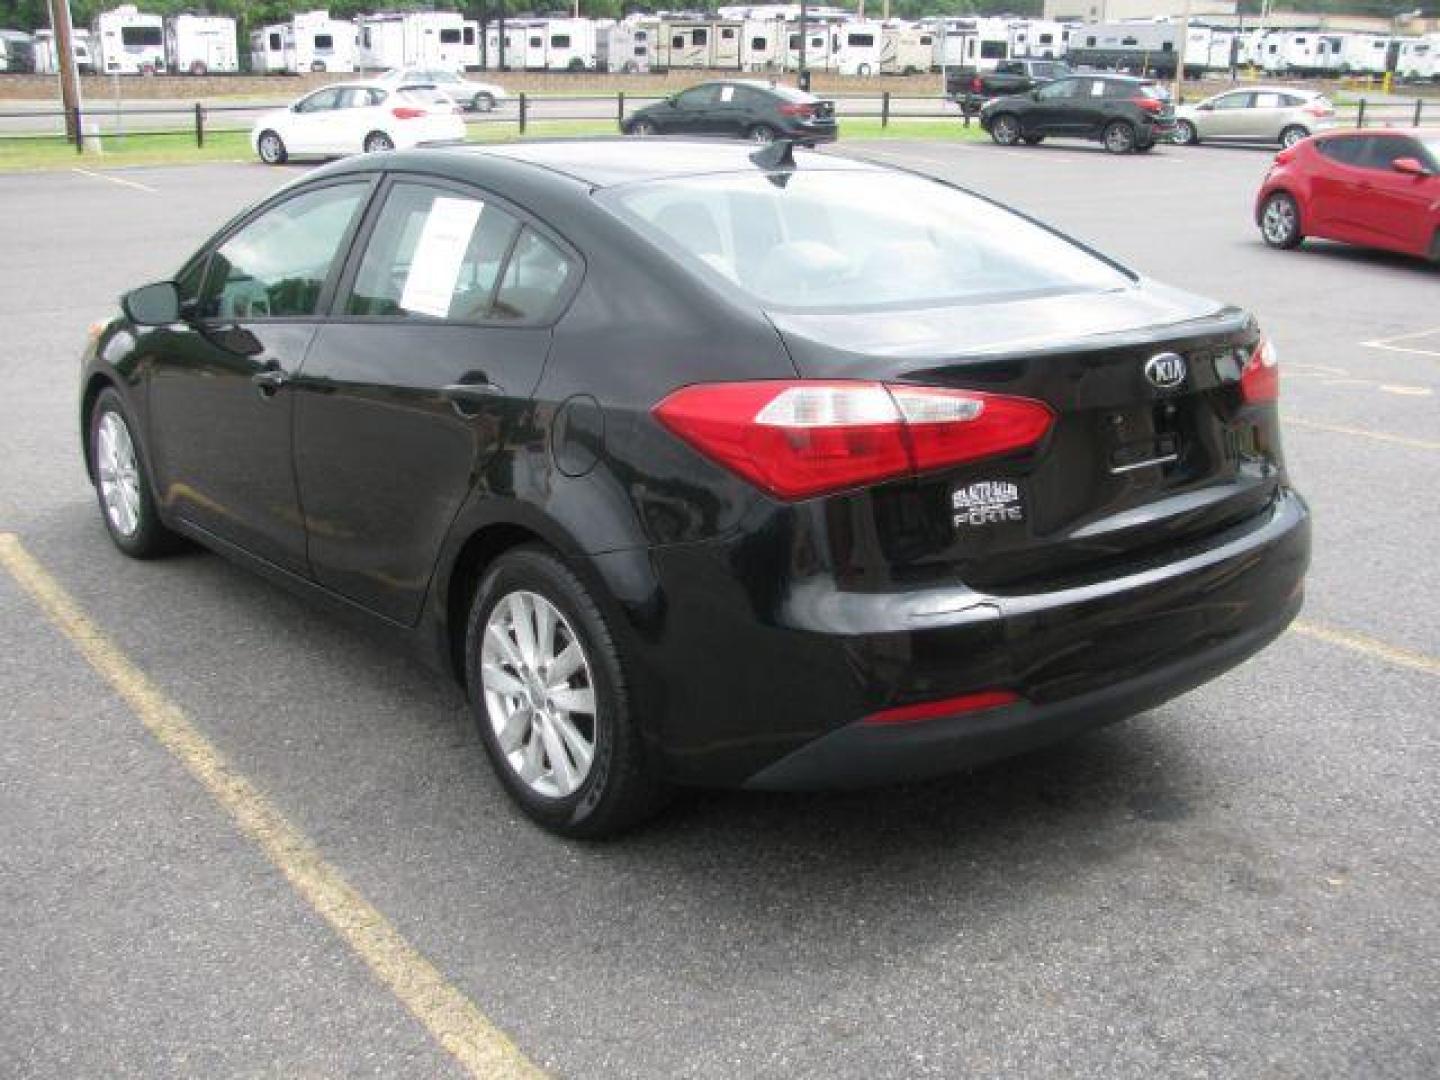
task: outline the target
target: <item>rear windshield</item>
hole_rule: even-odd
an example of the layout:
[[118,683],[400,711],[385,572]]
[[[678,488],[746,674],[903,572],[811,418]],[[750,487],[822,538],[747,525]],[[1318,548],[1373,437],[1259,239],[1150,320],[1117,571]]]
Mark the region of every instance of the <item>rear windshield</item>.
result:
[[396,91],[396,96],[409,104],[418,105],[448,107],[453,106],[454,102],[444,91],[432,86],[406,86]]
[[1059,292],[1104,291],[1124,287],[1132,281],[1122,270],[1062,238],[984,200],[930,180],[904,174],[861,171],[798,171],[785,177],[756,171],[621,186],[600,193],[599,199],[661,247],[741,288],[767,307],[792,308],[923,306]]

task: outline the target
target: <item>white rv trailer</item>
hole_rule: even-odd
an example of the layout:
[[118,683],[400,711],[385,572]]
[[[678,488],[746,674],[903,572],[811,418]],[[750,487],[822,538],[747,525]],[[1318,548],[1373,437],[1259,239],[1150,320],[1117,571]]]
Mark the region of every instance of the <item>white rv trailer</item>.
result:
[[[53,31],[49,29],[36,30],[33,41],[35,73],[52,74],[59,73],[58,54]],[[98,69],[90,31],[83,28],[73,28],[72,33],[72,50],[77,70],[81,73],[93,73]]]
[[740,36],[744,23],[737,21],[716,21],[667,19],[660,22],[656,36],[654,66],[661,69],[682,68],[706,68],[739,69],[741,56]]
[[21,73],[28,73],[36,70],[36,46],[32,36],[21,31],[0,29],[0,72]]
[[163,19],[158,15],[142,13],[133,5],[123,5],[97,16],[94,35],[99,43],[103,70],[106,74],[149,74],[162,73],[166,70]]
[[549,19],[545,24],[545,61],[543,66],[548,70],[575,71],[595,69],[597,61],[597,33],[595,21],[583,18],[577,19]]
[[948,18],[938,21],[936,46],[935,65],[941,68],[960,66],[975,71],[992,71],[1000,61],[1011,57],[1011,40],[1009,22],[1002,18]]
[[[833,65],[832,41],[828,30],[822,26],[813,26],[808,23],[805,34],[804,65],[807,70],[830,70]],[[785,65],[788,70],[799,70],[801,65],[801,35],[798,23],[788,25]]]
[[613,73],[644,73],[650,70],[652,59],[652,46],[655,30],[655,25],[635,22],[623,21],[599,28],[597,32],[597,69]]
[[1065,25],[1058,22],[1045,20],[1028,20],[1014,22],[1010,27],[1010,50],[1012,58],[1059,59],[1065,56]]
[[458,12],[407,12],[360,15],[356,21],[358,38],[356,59],[358,66],[369,71],[402,67],[419,67],[432,70],[459,71],[465,66],[464,19]]
[[1260,64],[1266,72],[1276,74],[1320,72],[1324,70],[1323,59],[1326,50],[1322,45],[1323,37],[1318,31],[1286,31],[1269,33],[1264,38]]
[[788,32],[784,18],[757,19],[745,19],[742,24],[740,67],[747,71],[773,71],[783,68]]
[[869,77],[881,74],[885,29],[881,23],[868,20],[833,24],[830,28],[830,45],[831,67],[841,75]]
[[463,70],[478,70],[481,66],[481,42],[480,25],[478,20],[464,20],[462,28],[462,43]]
[[285,32],[287,24],[268,24],[253,30],[250,35],[250,67],[252,72],[260,74],[277,74],[286,72]]
[[1216,28],[1211,31],[1209,47],[1205,55],[1204,66],[1208,71],[1221,72],[1229,71],[1233,60],[1239,62],[1235,55],[1239,40],[1236,34],[1230,31]]
[[331,19],[327,11],[319,10],[296,14],[290,23],[284,25],[285,70],[292,73],[313,72],[352,72],[355,68],[356,33],[354,24],[348,21]]
[[[1178,28],[1173,23],[1137,22],[1092,23],[1078,28],[1071,35],[1067,55],[1072,67],[1152,73],[1158,75],[1174,75],[1177,63]],[[1187,60],[1187,70],[1198,71],[1196,59]]]
[[201,75],[209,73],[233,73],[239,70],[236,23],[233,18],[182,14],[167,20],[165,37],[167,61],[170,71]]
[[[503,57],[505,70],[524,70],[527,47],[528,27],[524,21],[507,19],[504,26]],[[484,67],[491,70],[501,70],[501,36],[498,23],[493,21],[485,29]]]
[[904,24],[885,25],[880,70],[886,74],[916,74],[929,71],[934,57],[936,35],[932,29]]
[[1401,39],[1397,53],[1396,74],[1401,78],[1411,81],[1440,79],[1440,32],[1420,38]]

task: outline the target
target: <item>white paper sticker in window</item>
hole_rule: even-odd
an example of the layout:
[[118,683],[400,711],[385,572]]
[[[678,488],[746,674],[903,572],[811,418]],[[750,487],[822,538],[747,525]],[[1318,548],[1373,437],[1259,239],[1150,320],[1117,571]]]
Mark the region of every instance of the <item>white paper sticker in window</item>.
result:
[[448,316],[466,252],[484,205],[478,200],[440,197],[434,200],[414,252],[400,303],[403,309],[410,312],[440,318]]
[[734,98],[735,88],[727,85],[722,87],[720,93],[720,102],[729,102]]

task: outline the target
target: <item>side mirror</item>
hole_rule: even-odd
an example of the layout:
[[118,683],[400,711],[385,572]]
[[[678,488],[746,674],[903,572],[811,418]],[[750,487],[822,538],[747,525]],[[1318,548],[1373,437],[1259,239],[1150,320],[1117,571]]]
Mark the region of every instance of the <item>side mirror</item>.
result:
[[1391,168],[1397,172],[1418,177],[1427,177],[1432,175],[1432,171],[1417,159],[1410,157],[1395,158],[1391,163]]
[[174,282],[166,281],[143,286],[124,295],[121,302],[125,314],[134,323],[141,326],[158,326],[171,324],[179,320],[181,304],[179,291]]

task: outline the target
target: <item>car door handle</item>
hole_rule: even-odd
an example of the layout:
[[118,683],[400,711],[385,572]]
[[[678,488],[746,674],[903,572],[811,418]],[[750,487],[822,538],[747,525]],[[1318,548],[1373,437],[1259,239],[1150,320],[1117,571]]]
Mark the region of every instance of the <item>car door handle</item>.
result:
[[281,368],[275,367],[266,369],[251,375],[251,380],[258,388],[262,396],[270,397],[291,380],[289,374]]
[[504,389],[497,384],[489,381],[475,381],[450,384],[442,387],[440,392],[442,396],[449,400],[457,414],[465,418],[473,417],[486,402],[504,395]]

